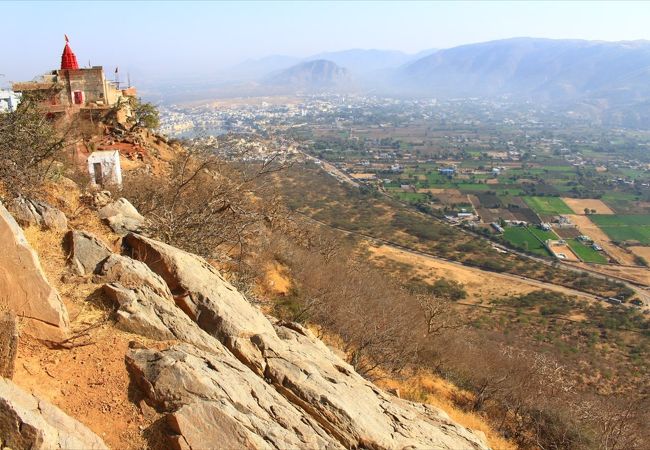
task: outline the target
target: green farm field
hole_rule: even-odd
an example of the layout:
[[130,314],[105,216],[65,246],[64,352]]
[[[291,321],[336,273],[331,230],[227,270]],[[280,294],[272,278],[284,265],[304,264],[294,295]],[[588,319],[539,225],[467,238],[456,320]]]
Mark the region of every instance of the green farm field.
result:
[[609,261],[602,253],[595,250],[590,246],[585,245],[576,239],[568,239],[567,242],[569,246],[573,251],[581,259],[585,262],[590,263],[605,264]]
[[502,236],[513,246],[542,256],[549,256],[549,253],[542,243],[531,230],[525,227],[520,227],[515,226],[511,227],[506,227]]
[[597,225],[614,241],[637,241],[640,243],[650,245],[650,215],[593,215],[589,218]]
[[558,197],[523,197],[524,200],[532,210],[539,214],[546,215],[569,214],[573,214],[573,211]]

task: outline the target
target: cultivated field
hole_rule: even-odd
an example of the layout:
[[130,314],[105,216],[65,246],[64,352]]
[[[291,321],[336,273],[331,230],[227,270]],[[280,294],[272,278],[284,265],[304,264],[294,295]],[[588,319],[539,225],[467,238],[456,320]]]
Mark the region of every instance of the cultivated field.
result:
[[596,214],[600,214],[609,215],[614,213],[602,200],[596,199],[585,199],[569,198],[563,197],[562,200],[568,206],[572,209],[575,214],[585,214],[584,210],[586,208],[590,210],[595,210]]
[[644,246],[631,246],[627,248],[634,253],[636,255],[643,258],[650,263],[650,247]]
[[583,261],[589,263],[605,264],[608,263],[608,259],[603,255],[603,252],[596,251],[590,246],[584,244],[576,239],[568,239],[567,242],[571,248],[574,253]]
[[528,206],[538,214],[547,215],[572,214],[573,210],[566,205],[560,197],[523,197]]
[[591,216],[592,221],[602,229],[612,240],[619,241],[635,241],[644,244],[650,245],[650,215],[597,215]]
[[[506,227],[503,234],[504,238],[515,247],[543,256],[549,256],[549,253],[542,242],[547,239],[557,239],[556,235],[552,233],[548,234],[539,234],[535,233],[533,228],[521,227],[512,226],[514,227]],[[544,233],[542,230],[534,230]]]
[[[575,215],[568,215],[569,219],[576,225],[581,234],[589,236],[592,239],[603,248],[605,252],[622,264],[631,265],[635,265],[634,256],[631,252],[627,252],[623,249],[613,244],[609,236],[590,220],[590,218],[595,216]],[[613,217],[611,216],[603,216],[606,217]]]

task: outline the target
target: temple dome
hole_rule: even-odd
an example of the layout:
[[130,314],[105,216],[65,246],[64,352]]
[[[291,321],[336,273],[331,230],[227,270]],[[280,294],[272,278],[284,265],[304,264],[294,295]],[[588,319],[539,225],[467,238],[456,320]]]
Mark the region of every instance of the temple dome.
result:
[[79,67],[76,56],[70,47],[69,42],[66,35],[66,42],[61,58],[61,70],[75,70],[79,69]]

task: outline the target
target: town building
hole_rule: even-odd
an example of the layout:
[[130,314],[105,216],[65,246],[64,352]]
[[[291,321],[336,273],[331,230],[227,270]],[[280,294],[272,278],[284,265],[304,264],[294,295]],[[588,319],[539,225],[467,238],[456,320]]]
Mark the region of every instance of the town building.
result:
[[13,90],[19,93],[36,95],[46,108],[47,112],[52,115],[67,115],[72,116],[81,113],[91,117],[95,114],[106,112],[118,106],[124,106],[119,108],[118,121],[126,120],[130,113],[128,98],[136,96],[136,90],[132,87],[121,89],[118,82],[107,80],[102,66],[95,66],[81,69],[67,37],[61,58],[60,69],[53,70],[34,81],[13,83]]

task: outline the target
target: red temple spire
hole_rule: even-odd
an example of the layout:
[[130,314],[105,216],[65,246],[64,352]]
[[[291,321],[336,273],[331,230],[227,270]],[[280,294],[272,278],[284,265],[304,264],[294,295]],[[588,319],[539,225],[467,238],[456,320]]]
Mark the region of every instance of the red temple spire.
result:
[[79,69],[79,67],[76,56],[69,46],[69,41],[67,35],[65,37],[66,43],[62,54],[61,61],[61,70],[75,70]]

